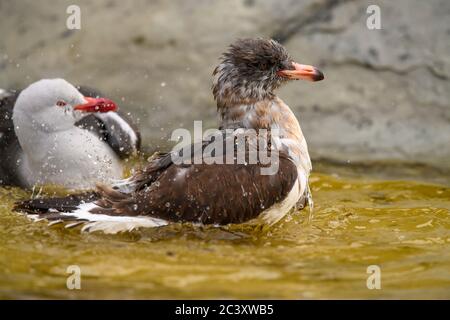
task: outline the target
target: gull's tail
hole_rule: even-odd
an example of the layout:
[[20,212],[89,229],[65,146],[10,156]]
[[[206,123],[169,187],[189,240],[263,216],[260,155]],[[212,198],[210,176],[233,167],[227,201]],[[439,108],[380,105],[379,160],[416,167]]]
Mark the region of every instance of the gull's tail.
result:
[[102,203],[100,193],[96,192],[91,192],[63,197],[47,198],[35,199],[19,202],[15,204],[14,210],[25,213],[34,220],[47,220],[50,225],[64,223],[66,228],[70,228],[83,225],[81,230],[90,232],[97,231],[102,231],[105,233],[115,233],[132,230],[143,227],[156,227],[166,225],[167,221],[146,216],[130,216],[108,215],[109,209],[99,205]]

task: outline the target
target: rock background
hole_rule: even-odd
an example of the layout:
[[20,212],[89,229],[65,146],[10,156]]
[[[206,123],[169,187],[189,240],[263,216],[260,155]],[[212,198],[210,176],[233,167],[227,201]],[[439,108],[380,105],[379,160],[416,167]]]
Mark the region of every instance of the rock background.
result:
[[[194,120],[205,119],[204,127],[215,127],[215,106],[210,91],[212,71],[225,47],[239,37],[274,37],[284,43],[294,58],[300,62],[315,65],[324,71],[327,80],[317,83],[294,82],[281,89],[278,95],[294,109],[301,122],[313,158],[322,158],[345,162],[350,161],[397,160],[429,164],[450,168],[450,0],[347,1],[331,0],[303,1],[211,0],[131,1],[110,0],[82,1],[22,0],[16,1],[0,0],[0,88],[20,88],[38,79],[46,77],[63,77],[73,83],[90,85],[99,88],[138,118],[148,152],[168,145],[167,139],[174,128],[183,127],[191,128]],[[74,3],[81,7],[82,30],[69,31],[66,27],[66,7]],[[366,26],[366,9],[372,3],[381,7],[382,30],[368,30]]]

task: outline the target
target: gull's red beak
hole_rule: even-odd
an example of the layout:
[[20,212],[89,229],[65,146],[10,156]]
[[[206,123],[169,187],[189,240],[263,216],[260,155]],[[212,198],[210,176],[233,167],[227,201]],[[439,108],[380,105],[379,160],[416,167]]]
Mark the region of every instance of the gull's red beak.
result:
[[112,111],[116,111],[118,108],[116,104],[111,100],[105,98],[101,98],[83,97],[86,101],[86,103],[74,106],[74,110],[76,110],[84,112],[100,112],[102,113]]
[[294,80],[298,80],[319,81],[324,79],[324,75],[321,71],[314,67],[309,65],[300,64],[293,62],[292,65],[294,69],[292,70],[284,70],[278,71],[278,75],[279,75],[286,78]]

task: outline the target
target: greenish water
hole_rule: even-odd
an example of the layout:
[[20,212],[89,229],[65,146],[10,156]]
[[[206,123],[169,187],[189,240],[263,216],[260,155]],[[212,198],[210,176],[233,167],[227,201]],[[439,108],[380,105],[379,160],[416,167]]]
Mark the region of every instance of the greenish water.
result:
[[[190,225],[174,225],[157,229],[147,229],[119,235],[112,235],[80,233],[79,229],[66,230],[61,226],[48,227],[44,222],[34,223],[10,210],[14,201],[27,198],[30,194],[18,189],[0,188],[0,298],[183,298],[426,298],[450,298],[450,184],[440,175],[427,174],[423,168],[406,168],[399,176],[350,166],[346,168],[318,165],[319,172],[312,175],[312,187],[315,204],[314,218],[311,223],[306,222],[307,212],[294,212],[270,229],[244,225],[225,228],[197,227]],[[81,290],[67,290],[66,285],[68,265],[78,265],[81,269]],[[378,265],[381,269],[381,290],[369,290],[366,285],[368,265]]]

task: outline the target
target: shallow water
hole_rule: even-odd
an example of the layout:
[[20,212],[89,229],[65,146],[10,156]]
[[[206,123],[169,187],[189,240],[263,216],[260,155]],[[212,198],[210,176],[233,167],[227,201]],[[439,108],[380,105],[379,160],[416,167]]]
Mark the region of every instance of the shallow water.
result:
[[[359,170],[355,167],[339,168],[328,165],[316,166],[320,172],[312,175],[312,189],[315,203],[314,218],[311,223],[306,222],[307,211],[293,213],[270,229],[244,225],[225,228],[205,228],[188,225],[174,225],[157,229],[147,229],[119,235],[88,234],[76,229],[67,230],[60,226],[48,227],[45,222],[34,223],[10,210],[14,201],[30,197],[29,193],[17,189],[0,188],[0,298],[238,298],[450,298],[450,184],[441,175],[428,175],[421,168],[408,168],[403,175],[382,174],[377,170]],[[81,290],[67,290],[66,285],[68,265],[78,265],[81,269]],[[378,265],[381,269],[381,290],[369,290],[366,285],[368,265]]]

